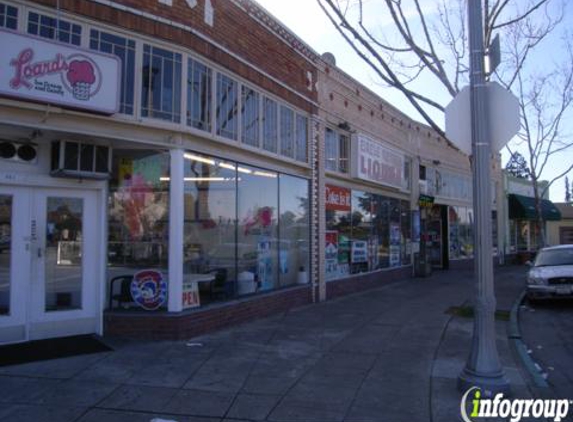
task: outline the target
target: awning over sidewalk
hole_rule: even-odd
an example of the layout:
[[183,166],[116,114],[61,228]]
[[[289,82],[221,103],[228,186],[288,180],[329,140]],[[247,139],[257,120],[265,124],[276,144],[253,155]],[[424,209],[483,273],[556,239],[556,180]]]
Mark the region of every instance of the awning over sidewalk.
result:
[[[509,219],[536,220],[536,214],[535,199],[531,197],[528,197],[515,194],[508,194],[509,215]],[[541,199],[541,211],[543,220],[548,221],[556,221],[561,220],[561,213],[551,201],[545,199]]]

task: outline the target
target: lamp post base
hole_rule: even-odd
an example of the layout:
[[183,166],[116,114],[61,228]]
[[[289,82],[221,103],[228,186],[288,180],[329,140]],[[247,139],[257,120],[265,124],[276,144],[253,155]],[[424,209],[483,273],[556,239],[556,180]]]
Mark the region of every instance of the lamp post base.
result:
[[492,397],[499,393],[505,394],[503,395],[507,397],[511,394],[511,389],[510,384],[502,369],[499,373],[487,374],[481,374],[465,367],[458,378],[458,390],[464,392],[474,387],[478,387],[482,392],[483,396],[488,397]]

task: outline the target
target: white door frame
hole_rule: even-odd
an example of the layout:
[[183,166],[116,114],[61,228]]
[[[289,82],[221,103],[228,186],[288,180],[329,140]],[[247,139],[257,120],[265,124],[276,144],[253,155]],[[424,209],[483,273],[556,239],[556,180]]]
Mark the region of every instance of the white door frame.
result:
[[[107,193],[106,183],[101,181],[79,181],[71,179],[48,178],[44,176],[31,174],[8,173],[0,172],[0,191],[21,198],[13,204],[13,212],[17,212],[18,218],[13,219],[14,229],[19,231],[21,237],[27,237],[18,242],[11,242],[20,244],[19,249],[14,251],[12,259],[11,272],[15,266],[22,268],[23,263],[27,262],[30,269],[32,246],[29,241],[32,216],[31,208],[25,206],[22,202],[33,203],[34,192],[44,192],[43,196],[73,196],[84,192],[88,193],[87,197],[93,196],[94,207],[89,211],[91,215],[94,231],[92,248],[93,254],[93,299],[92,303],[95,329],[91,331],[99,334],[103,334],[103,311],[105,304],[106,283],[107,223],[106,201]],[[15,310],[10,317],[0,316],[0,344],[29,340],[36,336],[28,331],[29,323],[35,318],[27,313],[26,309],[31,309],[29,288],[11,288],[11,309]],[[47,316],[48,324],[59,321],[59,317]],[[45,236],[38,227],[38,235]],[[26,327],[25,332],[21,333],[22,327]]]

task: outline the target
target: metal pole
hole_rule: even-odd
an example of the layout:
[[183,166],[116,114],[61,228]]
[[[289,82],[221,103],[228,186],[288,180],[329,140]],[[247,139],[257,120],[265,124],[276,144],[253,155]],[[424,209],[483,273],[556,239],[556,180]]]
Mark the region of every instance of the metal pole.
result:
[[487,119],[487,97],[484,69],[484,57],[482,11],[482,0],[468,0],[468,19],[470,54],[470,90],[473,161],[473,204],[475,223],[474,237],[475,251],[475,271],[476,287],[474,303],[475,317],[471,352],[466,364],[458,379],[459,390],[466,391],[472,387],[479,387],[484,395],[492,395],[500,392],[509,394],[510,387],[500,363],[496,344],[495,321],[496,302],[494,292],[491,217],[491,193],[489,125]]

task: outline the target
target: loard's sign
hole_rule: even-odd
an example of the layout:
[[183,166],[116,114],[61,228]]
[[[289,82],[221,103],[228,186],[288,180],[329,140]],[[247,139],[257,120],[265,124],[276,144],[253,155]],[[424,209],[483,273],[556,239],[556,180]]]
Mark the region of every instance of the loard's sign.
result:
[[354,167],[354,176],[360,179],[380,184],[398,188],[402,188],[404,184],[404,180],[403,176],[404,170],[404,156],[397,152],[384,146],[380,143],[374,141],[363,135],[358,135],[357,140],[354,145],[354,155],[357,161]]
[[112,114],[118,112],[120,85],[120,61],[118,57],[76,47],[6,30],[0,30],[0,38],[2,46],[0,50],[0,95],[59,105],[70,108],[83,109],[105,114]]

